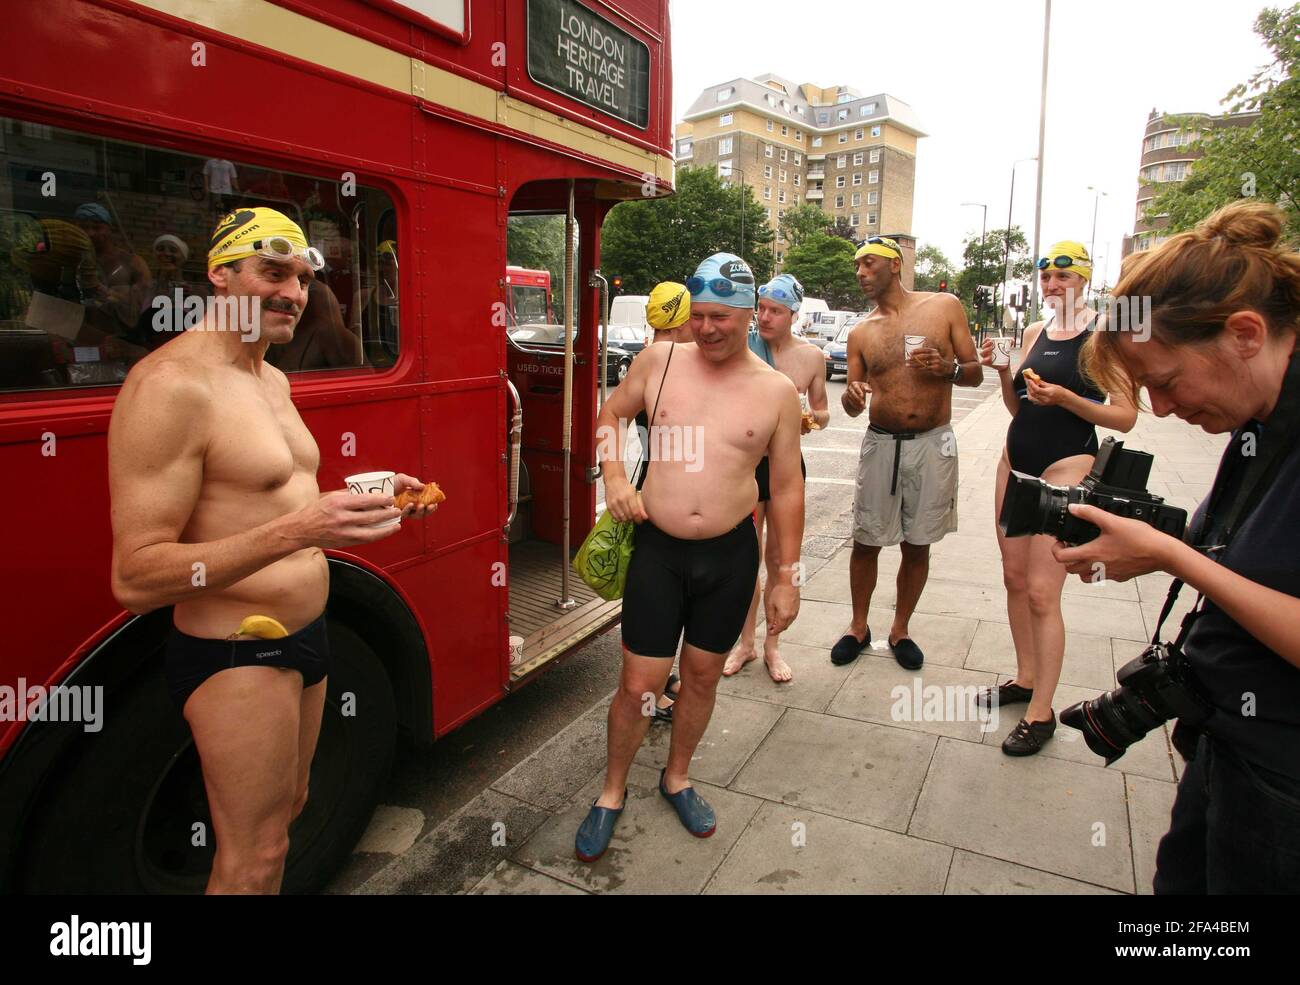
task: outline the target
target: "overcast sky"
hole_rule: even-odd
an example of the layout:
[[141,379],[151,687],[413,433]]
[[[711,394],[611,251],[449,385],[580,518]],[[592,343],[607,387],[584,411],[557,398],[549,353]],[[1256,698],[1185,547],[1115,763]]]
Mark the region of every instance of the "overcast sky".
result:
[[[886,92],[912,105],[929,136],[919,141],[913,231],[921,244],[934,243],[959,264],[965,236],[979,236],[982,210],[961,202],[985,202],[990,226],[1006,226],[1012,163],[1037,154],[1044,0],[996,2],[927,0],[890,4],[843,0],[672,0],[674,121],[706,86],[770,71],[797,84],[850,85],[865,95]],[[1251,26],[1262,5],[1251,0],[1160,2],[1149,0],[1096,0],[1090,3],[1054,1],[1052,10],[1042,214],[1042,250],[1059,239],[1090,241],[1096,185],[1108,195],[1100,200],[1095,251],[1099,276],[1108,265],[1110,284],[1117,278],[1123,236],[1132,232],[1142,134],[1152,106],[1164,112],[1222,111],[1219,100],[1270,58]],[[1013,222],[1023,227],[1032,247],[1036,166],[1031,161],[1017,168]]]

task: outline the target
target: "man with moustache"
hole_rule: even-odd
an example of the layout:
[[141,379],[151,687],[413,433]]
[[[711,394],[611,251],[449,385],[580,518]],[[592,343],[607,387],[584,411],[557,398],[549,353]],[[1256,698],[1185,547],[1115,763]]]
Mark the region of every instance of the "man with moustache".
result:
[[[681,687],[674,707],[671,746],[658,786],[692,836],[708,837],[716,830],[714,811],[690,784],[687,774],[693,753],[708,724],[724,662],[739,635],[752,596],[760,552],[751,515],[758,498],[754,472],[765,452],[770,457],[772,535],[778,539],[781,577],[767,596],[767,623],[778,633],[796,618],[800,595],[794,578],[802,540],[803,488],[799,468],[800,405],[793,383],[749,351],[747,333],[755,302],[755,280],[743,259],[720,252],[703,261],[686,285],[691,295],[690,322],[693,343],[655,343],[635,359],[626,379],[604,404],[596,421],[599,434],[622,435],[622,424],[644,408],[651,414],[650,448],[654,451],[642,493],[627,481],[619,439],[599,444],[608,507],[615,520],[637,522],[635,545],[627,575],[622,614],[623,660],[621,680],[608,714],[608,765],[603,789],[576,835],[575,854],[591,863],[605,852],[625,803],[628,772],[653,716],[654,698],[662,692],[681,639]],[[692,462],[673,461],[664,437],[682,433],[693,428],[701,454]]]
[[[790,274],[780,274],[758,289],[757,335],[774,368],[788,377],[801,395],[807,398],[810,412],[801,422],[801,434],[809,433],[815,427],[825,427],[829,421],[825,383],[825,357],[816,346],[792,335],[792,325],[803,299],[803,286]],[[760,588],[756,581],[753,598],[739,642],[729,655],[723,670],[724,676],[733,676],[756,657],[755,637]],[[780,654],[778,633],[768,626],[764,641],[764,662],[770,677],[777,683],[787,683],[793,679],[792,670]],[[760,546],[765,546],[763,536],[769,492],[769,462],[766,456],[760,461],[755,477],[760,491],[755,517]],[[779,584],[779,559],[774,538],[767,538],[765,552],[768,586]],[[801,470],[807,475],[801,457]],[[756,347],[751,336],[751,350]]]
[[[955,436],[950,427],[952,386],[979,386],[983,377],[962,305],[954,295],[904,290],[900,278],[902,252],[895,240],[871,236],[855,253],[857,280],[875,309],[848,336],[848,378],[841,405],[854,418],[870,405],[870,423],[863,439],[855,493],[853,547],[850,563],[852,622],[830,653],[833,664],[847,664],[872,642],[866,616],[877,579],[877,562],[881,547],[899,544],[902,556],[897,582],[895,614],[887,640],[899,665],[912,671],[923,665],[923,651],[909,636],[909,621],[928,579],[930,545],[957,529],[958,460]],[[920,344],[905,358],[905,336],[921,337]]]
[[[207,891],[214,893],[275,893],[281,886],[290,825],[306,803],[308,779],[325,700],[328,651],[324,612],[330,581],[323,548],[372,543],[396,533],[401,524],[379,525],[409,513],[395,508],[393,497],[318,490],[319,449],[290,399],[287,377],[265,361],[268,347],[290,342],[307,300],[307,288],[324,261],[292,220],[270,208],[238,209],[220,221],[209,246],[208,275],[216,299],[204,321],[140,361],[130,372],[115,405],[109,431],[109,471],[114,541],[112,584],[117,601],[135,614],[175,606],[164,662],[169,691],[192,731],[199,752],[217,847]],[[246,616],[268,615],[289,633],[271,640],[237,635]],[[420,487],[418,480],[398,475],[395,491]]]

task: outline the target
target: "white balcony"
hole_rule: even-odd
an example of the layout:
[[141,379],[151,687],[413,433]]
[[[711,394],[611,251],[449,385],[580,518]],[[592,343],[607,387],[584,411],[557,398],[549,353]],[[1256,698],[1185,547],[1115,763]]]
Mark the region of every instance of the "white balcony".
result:
[[824,197],[823,190],[819,188],[809,188],[805,194],[805,198],[810,201],[821,201]]

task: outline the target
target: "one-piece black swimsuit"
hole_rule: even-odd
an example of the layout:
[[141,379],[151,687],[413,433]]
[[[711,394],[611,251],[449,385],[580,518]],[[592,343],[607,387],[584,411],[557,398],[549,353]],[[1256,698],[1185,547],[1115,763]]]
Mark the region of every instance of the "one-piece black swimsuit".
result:
[[1029,400],[1023,373],[1025,366],[1033,369],[1043,381],[1064,387],[1094,402],[1104,403],[1107,395],[1084,375],[1080,367],[1080,350],[1089,333],[1085,331],[1068,340],[1049,339],[1045,325],[1013,380],[1013,386],[1020,399],[1019,409],[1009,425],[1006,444],[1012,470],[1037,477],[1055,462],[1076,455],[1095,455],[1099,446],[1094,425],[1063,407],[1038,405]]

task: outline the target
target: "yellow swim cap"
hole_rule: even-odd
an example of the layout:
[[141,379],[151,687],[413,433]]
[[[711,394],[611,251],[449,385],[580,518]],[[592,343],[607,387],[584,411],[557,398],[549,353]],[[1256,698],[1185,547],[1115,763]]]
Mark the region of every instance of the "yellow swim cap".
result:
[[307,251],[309,246],[301,228],[284,214],[266,207],[236,209],[222,218],[213,232],[208,255],[208,270],[258,254],[253,243],[281,237],[288,241],[296,251]]
[[891,238],[874,236],[864,241],[855,254],[855,262],[867,255],[877,255],[889,259],[902,259],[902,252],[897,242]]
[[1041,271],[1050,266],[1077,274],[1087,281],[1091,279],[1092,271],[1092,263],[1088,250],[1083,244],[1073,241],[1060,241],[1051,246],[1044,257],[1038,259],[1037,268]]
[[647,319],[652,328],[657,331],[674,329],[684,324],[690,318],[690,299],[686,286],[675,282],[661,282],[653,288],[646,305]]

